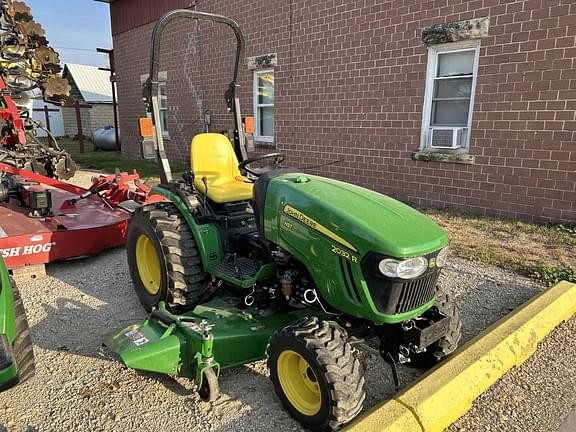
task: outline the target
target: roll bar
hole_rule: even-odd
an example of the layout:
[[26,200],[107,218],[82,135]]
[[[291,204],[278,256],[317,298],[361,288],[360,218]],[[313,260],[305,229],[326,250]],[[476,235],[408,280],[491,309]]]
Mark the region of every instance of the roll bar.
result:
[[155,138],[157,149],[157,156],[161,166],[161,182],[167,184],[172,181],[171,169],[165,152],[164,141],[161,125],[158,96],[160,57],[160,50],[163,33],[169,23],[181,18],[211,21],[227,25],[235,32],[237,45],[233,78],[224,94],[228,111],[234,114],[234,147],[239,159],[243,160],[247,157],[244,140],[244,135],[241,130],[242,120],[239,100],[237,96],[239,85],[239,74],[244,55],[244,37],[238,25],[234,20],[220,15],[184,9],[177,9],[167,13],[157,21],[152,34],[150,66],[149,76],[144,85],[143,96],[147,104],[147,111],[151,113],[155,131]]

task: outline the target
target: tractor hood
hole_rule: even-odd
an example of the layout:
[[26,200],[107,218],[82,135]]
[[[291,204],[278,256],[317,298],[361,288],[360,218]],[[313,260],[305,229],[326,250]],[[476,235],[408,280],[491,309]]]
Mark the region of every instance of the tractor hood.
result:
[[266,194],[265,209],[265,234],[267,239],[283,244],[280,237],[283,229],[302,224],[328,238],[336,246],[343,246],[361,255],[371,251],[398,258],[422,255],[438,250],[448,243],[447,235],[434,221],[416,210],[392,198],[361,187],[327,178],[295,173],[290,173],[270,179]]

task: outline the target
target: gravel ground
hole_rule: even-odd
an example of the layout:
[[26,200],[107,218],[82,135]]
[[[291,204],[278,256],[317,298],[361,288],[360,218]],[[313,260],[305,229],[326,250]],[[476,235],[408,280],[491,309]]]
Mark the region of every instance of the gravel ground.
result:
[[[20,288],[28,314],[36,352],[37,370],[35,379],[0,394],[0,431],[159,431],[266,431],[270,430],[301,431],[301,427],[287,415],[276,398],[263,361],[223,372],[220,381],[222,396],[212,404],[200,401],[189,380],[127,370],[113,359],[108,351],[100,345],[100,336],[146,316],[132,289],[124,249],[117,249],[86,259],[47,265],[48,278],[22,284]],[[572,319],[549,336],[531,359],[524,365],[508,374],[478,400],[471,411],[451,427],[451,431],[507,431],[516,430],[555,431],[574,405],[576,343],[574,339],[576,320]],[[463,339],[467,340],[541,290],[540,286],[509,272],[454,258],[441,279],[442,284],[457,300],[464,320]],[[394,391],[390,370],[379,358],[364,354],[367,384],[366,409],[393,395]],[[404,366],[400,371],[401,383],[407,385],[422,373]],[[90,172],[73,182],[89,182]]]
[[[576,387],[576,339],[576,318],[572,318],[546,337],[539,347],[536,354],[525,362],[521,367],[512,370],[501,378],[496,384],[476,400],[472,409],[463,417],[449,428],[450,432],[463,431],[477,432],[490,431],[539,431],[546,432],[557,431],[571,411],[576,409],[576,398],[574,394]],[[571,426],[567,424],[562,432],[576,432],[576,421],[570,420]]]

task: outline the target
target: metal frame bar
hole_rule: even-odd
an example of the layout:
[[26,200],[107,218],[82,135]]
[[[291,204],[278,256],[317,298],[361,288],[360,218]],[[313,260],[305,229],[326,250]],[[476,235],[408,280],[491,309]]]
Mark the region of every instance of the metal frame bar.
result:
[[234,142],[237,155],[242,161],[247,157],[243,133],[241,129],[242,123],[239,98],[237,96],[237,91],[239,87],[238,78],[242,61],[244,57],[244,37],[237,23],[231,19],[220,15],[183,9],[177,9],[169,12],[159,19],[152,33],[150,67],[149,77],[144,86],[144,96],[148,105],[148,111],[152,114],[158,158],[161,168],[160,178],[162,183],[169,184],[172,180],[171,169],[165,152],[163,130],[155,125],[161,125],[158,95],[161,37],[167,25],[177,19],[183,18],[212,21],[227,25],[235,32],[237,46],[233,78],[225,95],[228,110],[234,114]]

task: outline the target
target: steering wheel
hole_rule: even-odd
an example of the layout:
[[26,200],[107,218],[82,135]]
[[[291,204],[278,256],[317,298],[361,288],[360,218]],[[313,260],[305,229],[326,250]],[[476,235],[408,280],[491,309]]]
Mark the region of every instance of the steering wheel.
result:
[[[260,156],[249,158],[239,163],[238,168],[257,177],[265,173],[273,170],[279,167],[281,163],[285,160],[285,153],[271,153]],[[270,160],[268,163],[261,167],[250,167],[249,165],[255,162],[262,161],[264,160]]]

